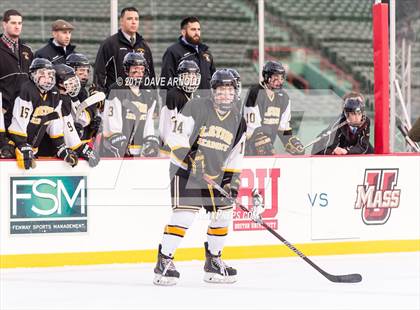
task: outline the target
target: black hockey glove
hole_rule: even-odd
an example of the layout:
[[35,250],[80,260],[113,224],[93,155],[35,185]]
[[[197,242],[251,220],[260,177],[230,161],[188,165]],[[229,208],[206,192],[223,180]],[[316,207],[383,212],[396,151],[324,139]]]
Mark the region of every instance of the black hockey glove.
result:
[[34,154],[32,148],[32,146],[26,143],[17,146],[15,150],[17,164],[19,168],[27,170],[31,168],[35,168],[35,159]]
[[0,159],[10,159],[15,158],[15,147],[13,142],[8,139],[5,132],[0,132]]
[[255,148],[255,154],[253,155],[260,156],[271,156],[275,154],[275,152],[273,144],[271,140],[267,135],[260,131],[256,133],[255,134],[252,140]]
[[63,160],[67,163],[72,167],[75,167],[78,163],[78,156],[76,152],[68,148],[67,148],[64,144],[60,146],[58,151],[57,153],[57,157]]
[[120,133],[115,133],[109,137],[104,139],[104,148],[109,151],[111,152],[114,157],[124,157],[125,152],[127,147],[127,137],[124,135]]
[[145,139],[145,141],[142,147],[142,156],[147,157],[157,157],[159,154],[159,139],[155,136],[147,136]]
[[82,139],[82,137],[84,133],[84,128],[80,123],[76,122],[74,122],[74,125],[77,133],[80,139],[81,137]]
[[188,154],[187,159],[188,169],[191,175],[195,177],[196,179],[200,181],[203,177],[205,173],[205,158],[202,152],[198,150],[197,151],[191,152]]
[[90,128],[93,133],[95,133],[99,131],[102,122],[102,118],[98,115],[95,115],[90,124]]
[[285,150],[289,153],[293,155],[304,155],[305,153],[304,147],[300,140],[295,136],[291,136],[293,137],[289,138],[288,142],[285,147]]
[[[234,174],[226,172],[224,177],[222,181],[222,186],[225,191],[231,196],[231,198],[235,199],[237,198],[240,186],[240,175],[237,173]],[[227,205],[232,205],[233,203],[232,199],[230,199],[222,195],[221,194],[222,199],[221,200],[222,204]]]
[[83,144],[77,149],[76,150],[76,151],[79,156],[87,161],[90,167],[94,167],[97,166],[100,160],[100,158],[96,151],[91,148],[88,144]]

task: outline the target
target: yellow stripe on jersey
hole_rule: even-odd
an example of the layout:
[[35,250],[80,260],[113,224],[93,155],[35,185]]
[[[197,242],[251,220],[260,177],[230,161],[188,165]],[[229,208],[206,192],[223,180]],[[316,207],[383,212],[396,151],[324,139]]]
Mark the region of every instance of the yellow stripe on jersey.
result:
[[166,225],[164,230],[164,234],[168,234],[177,236],[182,237],[184,237],[186,232],[187,228],[181,227],[182,226],[170,225]]
[[69,148],[73,150],[73,151],[80,147],[83,143],[81,142],[76,145]]
[[207,233],[208,235],[217,236],[226,236],[228,233],[228,227],[209,227]]
[[52,139],[56,139],[59,138],[64,137],[64,134],[60,134],[56,135],[50,135],[51,140]]
[[224,168],[223,170],[224,172],[239,173],[241,172],[241,169],[228,168]]
[[27,137],[27,134],[22,132],[14,131],[9,129],[9,131],[7,131],[11,134],[24,137]]

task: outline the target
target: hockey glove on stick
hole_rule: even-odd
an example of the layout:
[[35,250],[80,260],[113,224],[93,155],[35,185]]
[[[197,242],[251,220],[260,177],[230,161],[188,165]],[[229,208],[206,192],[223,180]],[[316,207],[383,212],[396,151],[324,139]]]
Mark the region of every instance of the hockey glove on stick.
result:
[[193,176],[197,179],[201,179],[202,177],[205,173],[205,158],[201,151],[197,150],[198,151],[194,151],[187,155],[187,159],[188,169]]
[[79,156],[87,161],[90,167],[94,167],[97,166],[100,160],[100,158],[96,151],[92,149],[89,145],[85,144],[84,144],[80,146],[76,151]]
[[155,136],[149,136],[145,138],[145,141],[142,148],[142,156],[147,157],[157,157],[159,154],[159,139]]
[[124,156],[127,145],[127,137],[124,135],[120,133],[114,133],[109,137],[104,139],[104,148],[112,153],[114,157],[122,157]]
[[263,198],[259,193],[257,189],[255,189],[252,191],[252,195],[253,203],[252,208],[250,211],[250,219],[254,221],[254,222],[258,222],[261,221],[261,214],[265,211],[265,207],[264,203]]
[[17,146],[15,150],[17,164],[19,168],[27,170],[31,168],[35,168],[35,159],[34,154],[32,148],[32,146],[26,143]]
[[260,156],[270,156],[275,154],[275,152],[273,144],[271,140],[267,135],[260,131],[256,133],[253,139],[253,141],[255,149],[255,155]]
[[285,147],[285,150],[292,155],[304,155],[305,153],[304,147],[300,140],[295,136],[291,136],[293,137],[289,138],[288,142]]
[[64,145],[61,145],[57,153],[57,157],[63,160],[67,163],[72,167],[75,167],[78,163],[78,156],[76,152],[68,148],[63,144]]

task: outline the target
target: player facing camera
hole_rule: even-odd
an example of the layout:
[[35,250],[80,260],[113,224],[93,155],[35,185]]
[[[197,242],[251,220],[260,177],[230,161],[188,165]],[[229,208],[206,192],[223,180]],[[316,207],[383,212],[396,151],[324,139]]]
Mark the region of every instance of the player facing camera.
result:
[[363,97],[350,97],[345,100],[344,105],[343,111],[346,118],[348,124],[353,127],[359,127],[363,125],[366,120],[365,106]]
[[147,62],[143,55],[139,53],[132,52],[127,54],[124,58],[123,63],[124,71],[128,77],[125,80],[125,85],[128,86],[139,87],[144,84],[149,75],[149,70]]
[[73,68],[80,81],[81,87],[86,87],[89,79],[89,76],[91,68],[88,58],[84,55],[80,53],[73,53],[75,54],[70,54],[66,59],[66,65],[67,65]]
[[281,63],[273,61],[268,61],[264,66],[262,72],[263,80],[266,87],[274,92],[278,93],[283,87],[283,85],[286,79],[286,73],[285,69]]
[[234,106],[235,101],[237,94],[238,86],[236,82],[235,78],[232,74],[228,69],[223,69],[216,71],[213,75],[210,83],[214,106],[216,111],[221,114],[224,115],[231,111]]
[[39,58],[35,58],[32,62],[29,68],[30,76],[32,80],[37,87],[41,92],[47,92],[51,90],[55,86],[56,82],[55,77],[55,71],[51,62],[45,59]]
[[198,66],[195,61],[189,60],[182,60],[178,66],[177,71],[178,80],[177,83],[178,87],[182,89],[185,92],[190,94],[195,92],[199,86],[201,81],[201,77],[200,70]]

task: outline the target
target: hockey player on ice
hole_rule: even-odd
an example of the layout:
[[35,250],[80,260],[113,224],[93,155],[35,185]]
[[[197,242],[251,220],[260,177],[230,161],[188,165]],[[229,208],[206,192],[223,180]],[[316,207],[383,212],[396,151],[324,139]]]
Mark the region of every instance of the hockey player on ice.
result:
[[208,212],[212,213],[207,232],[207,241],[204,246],[206,259],[204,267],[204,280],[208,282],[225,283],[232,283],[236,281],[237,270],[226,265],[220,257],[228,234],[228,227],[232,217],[232,204],[223,197],[212,187],[203,182],[203,175],[209,176],[225,189],[233,197],[237,196],[240,183],[241,162],[244,154],[246,123],[235,106],[235,100],[237,85],[234,76],[226,69],[219,69],[213,75],[210,82],[212,94],[210,97],[193,99],[187,103],[177,118],[179,125],[175,127],[175,131],[169,137],[167,141],[172,150],[170,167],[171,181],[171,192],[173,213],[168,223],[165,227],[162,242],[159,246],[158,260],[154,270],[155,274],[154,284],[159,285],[175,285],[180,275],[173,262],[175,251],[192,223],[197,212],[203,207]]

